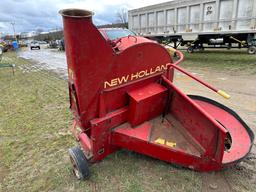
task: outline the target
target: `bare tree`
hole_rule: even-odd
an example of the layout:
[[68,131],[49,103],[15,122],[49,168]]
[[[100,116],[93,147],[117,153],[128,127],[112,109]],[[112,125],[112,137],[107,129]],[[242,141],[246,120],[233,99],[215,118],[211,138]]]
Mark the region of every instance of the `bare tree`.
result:
[[117,13],[116,12],[117,22],[126,24],[128,21],[128,16],[127,9],[125,8],[120,9]]

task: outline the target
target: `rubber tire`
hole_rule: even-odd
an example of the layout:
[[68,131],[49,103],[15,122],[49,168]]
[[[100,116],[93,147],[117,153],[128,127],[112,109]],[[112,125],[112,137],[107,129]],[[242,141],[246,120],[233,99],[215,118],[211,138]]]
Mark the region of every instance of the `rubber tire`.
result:
[[256,47],[255,46],[251,46],[249,47],[247,52],[249,53],[247,54],[255,54],[256,52]]
[[204,51],[206,49],[204,47],[200,47],[199,50],[200,51]]
[[73,147],[68,150],[71,162],[73,166],[73,173],[79,181],[80,180],[85,180],[89,178],[90,176],[89,165],[87,160],[83,152],[80,147],[81,146],[77,146]]
[[192,47],[188,47],[187,52],[189,53],[193,53],[194,52],[194,48]]
[[37,48],[40,50],[40,47]]

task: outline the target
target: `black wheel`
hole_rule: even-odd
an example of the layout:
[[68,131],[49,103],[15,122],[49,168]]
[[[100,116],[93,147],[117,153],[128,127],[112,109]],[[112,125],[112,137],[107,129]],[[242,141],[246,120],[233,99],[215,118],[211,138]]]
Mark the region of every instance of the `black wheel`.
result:
[[194,52],[194,48],[191,46],[192,47],[188,47],[187,52],[189,53],[193,53]]
[[248,49],[248,54],[255,54],[256,52],[256,47],[254,46],[250,46]]
[[82,180],[88,179],[90,175],[89,167],[88,162],[83,152],[79,146],[74,146],[76,147],[73,147],[68,150],[70,158],[73,168],[73,173],[76,177],[77,179]]
[[40,50],[40,47],[37,48]]
[[232,46],[232,44],[230,42],[227,47],[227,50],[230,50]]
[[32,46],[30,49],[33,50]]
[[200,46],[199,49],[199,51],[204,51],[204,47]]

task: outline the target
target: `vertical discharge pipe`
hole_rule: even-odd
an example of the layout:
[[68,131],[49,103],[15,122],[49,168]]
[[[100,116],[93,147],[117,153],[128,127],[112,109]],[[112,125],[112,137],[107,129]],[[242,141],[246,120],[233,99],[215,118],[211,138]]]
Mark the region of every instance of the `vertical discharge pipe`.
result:
[[68,67],[69,87],[71,99],[70,101],[72,110],[76,117],[78,122],[84,128],[88,128],[90,120],[97,117],[98,113],[98,107],[99,95],[103,85],[102,81],[103,77],[107,75],[106,68],[112,63],[113,52],[111,46],[106,41],[92,22],[93,12],[79,9],[65,9],[58,12],[63,16],[64,33],[65,47],[67,59]]

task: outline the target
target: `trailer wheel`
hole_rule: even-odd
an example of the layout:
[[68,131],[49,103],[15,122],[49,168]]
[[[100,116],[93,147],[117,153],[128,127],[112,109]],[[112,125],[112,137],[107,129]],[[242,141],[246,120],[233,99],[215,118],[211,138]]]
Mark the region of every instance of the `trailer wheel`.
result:
[[76,147],[73,147],[68,150],[70,158],[73,168],[73,173],[76,177],[77,179],[81,180],[85,180],[89,178],[90,174],[88,162],[83,152],[79,146],[74,146]]
[[204,47],[200,46],[199,49],[199,51],[204,51]]
[[256,52],[256,47],[254,46],[250,46],[248,49],[248,54],[255,54]]
[[188,47],[187,52],[189,53],[193,53],[194,52],[194,48],[192,47]]

